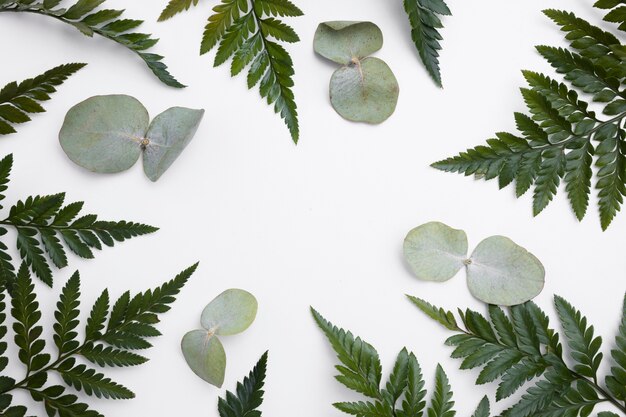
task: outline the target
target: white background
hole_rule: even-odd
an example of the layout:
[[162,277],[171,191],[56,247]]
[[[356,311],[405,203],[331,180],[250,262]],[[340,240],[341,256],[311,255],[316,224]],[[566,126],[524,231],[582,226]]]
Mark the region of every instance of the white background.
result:
[[[554,293],[563,295],[586,312],[610,348],[617,326],[624,289],[624,214],[602,233],[594,203],[585,221],[577,223],[562,191],[540,217],[532,218],[530,193],[517,201],[510,188],[499,192],[496,185],[437,171],[428,164],[482,143],[497,131],[514,129],[513,112],[524,110],[518,87],[523,84],[520,68],[551,72],[532,47],[537,44],[564,45],[560,31],[539,11],[547,7],[567,8],[597,23],[603,14],[590,8],[591,0],[449,1],[454,17],[446,18],[441,63],[445,89],[437,89],[418,60],[400,0],[322,0],[297,2],[307,16],[289,20],[303,40],[288,47],[296,67],[295,88],[302,130],[300,145],[294,146],[281,120],[259,99],[257,91],[247,92],[244,77],[230,79],[227,66],[212,69],[212,56],[198,57],[201,32],[215,0],[202,0],[197,8],[162,24],[155,22],[166,0],[138,1],[108,0],[106,6],[127,9],[127,16],[147,20],[142,29],[162,38],[154,51],[164,55],[172,73],[190,87],[180,91],[161,85],[136,56],[108,40],[86,38],[71,27],[41,16],[0,15],[2,54],[0,84],[33,76],[64,62],[87,62],[89,66],[72,77],[45,105],[48,111],[18,129],[20,133],[0,139],[0,154],[14,153],[15,162],[8,203],[31,194],[67,191],[68,201],[85,200],[86,211],[100,214],[103,219],[132,219],[161,227],[161,231],[97,253],[95,260],[83,261],[71,255],[71,266],[57,273],[54,291],[37,284],[48,325],[59,289],[77,267],[82,273],[84,311],[105,286],[117,297],[126,289],[137,291],[156,286],[198,260],[199,269],[159,327],[164,334],[146,354],[152,361],[139,368],[107,371],[110,376],[137,392],[137,399],[123,402],[90,399],[94,408],[110,416],[217,416],[216,397],[225,392],[205,384],[187,368],[178,345],[184,332],[198,327],[201,309],[222,290],[236,286],[253,292],[261,303],[257,321],[246,334],[223,339],[229,361],[224,388],[232,389],[266,349],[271,350],[264,415],[313,417],[341,415],[330,403],[357,398],[333,380],[335,357],[311,319],[307,306],[313,305],[328,318],[362,336],[379,350],[386,372],[403,345],[417,353],[430,387],[436,363],[441,362],[449,373],[460,415],[470,415],[482,395],[493,395],[496,386],[474,387],[476,372],[460,371],[443,343],[448,334],[416,310],[403,297],[407,292],[447,307],[483,307],[468,294],[463,274],[444,284],[426,284],[413,278],[402,261],[401,247],[404,236],[411,228],[434,219],[467,231],[471,247],[494,233],[509,236],[541,258],[547,270],[547,284],[537,302],[552,314],[551,298]],[[128,172],[109,176],[88,173],[68,160],[58,144],[57,135],[66,111],[73,105],[95,94],[131,94],[143,102],[153,116],[173,105],[207,109],[206,116],[193,142],[158,183],[151,183],[143,174],[140,162]],[[318,22],[330,20],[372,20],[382,28],[386,43],[376,55],[388,62],[402,86],[397,111],[387,122],[377,127],[346,122],[331,109],[326,89],[335,66],[314,55],[311,42]],[[30,412],[44,414],[38,404]]]

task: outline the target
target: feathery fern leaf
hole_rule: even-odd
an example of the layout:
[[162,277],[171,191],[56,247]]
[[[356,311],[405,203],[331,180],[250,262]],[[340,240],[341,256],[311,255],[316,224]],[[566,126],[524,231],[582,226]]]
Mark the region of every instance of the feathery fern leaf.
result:
[[[446,374],[441,366],[437,365],[434,390],[428,409],[426,409],[426,390],[420,366],[414,354],[402,349],[398,355],[392,372],[384,388],[381,388],[382,372],[378,355],[373,347],[351,333],[335,326],[311,307],[311,312],[315,321],[326,336],[341,363],[335,367],[341,374],[335,378],[348,388],[370,398],[368,401],[344,402],[335,403],[334,407],[345,413],[359,417],[453,417],[457,414],[453,409],[452,391]],[[475,413],[475,417],[489,417],[489,401],[484,397]],[[431,305],[427,303],[421,303],[430,312]]]
[[[39,103],[50,99],[50,94],[56,91],[56,87],[60,85],[69,77],[86,65],[81,63],[72,63],[55,67],[34,78],[25,80],[19,83],[12,82],[4,86],[0,91],[0,135],[6,135],[16,132],[14,125],[27,122],[31,120],[28,114],[46,112]],[[8,179],[8,175],[1,175],[1,178],[5,179],[5,184]]]
[[[221,3],[213,8],[214,14],[209,17],[201,43],[200,54],[206,54],[217,47],[214,63],[216,67],[231,60],[231,75],[236,76],[248,67],[247,84],[250,90],[258,84],[261,97],[266,99],[268,105],[273,105],[275,113],[279,113],[289,130],[293,141],[297,144],[299,137],[299,126],[297,108],[293,91],[293,62],[288,52],[279,42],[294,43],[299,42],[299,37],[293,29],[277,18],[282,17],[295,17],[302,16],[303,12],[289,0],[221,0]],[[198,4],[198,0],[171,0],[159,20],[165,20]]]
[[218,409],[220,417],[261,417],[261,412],[257,409],[262,405],[264,392],[263,388],[265,381],[267,366],[268,352],[265,352],[249,374],[242,382],[238,382],[235,393],[227,391],[225,397],[220,397],[218,401]]
[[150,34],[131,32],[142,24],[143,20],[138,20],[122,18],[124,10],[103,9],[97,9],[106,0],[78,0],[68,8],[59,7],[63,0],[6,0],[0,2],[0,12],[23,12],[46,16],[73,26],[86,36],[92,37],[98,35],[122,45],[140,57],[146,65],[161,82],[171,87],[180,88],[185,87],[170,74],[167,67],[162,61],[164,57],[147,51],[157,43],[158,39],[152,38]]
[[[112,222],[98,220],[96,215],[79,215],[83,207],[83,202],[76,202],[64,205],[65,193],[52,195],[29,197],[18,202],[10,208],[8,217],[0,221],[0,238],[6,235],[8,226],[14,228],[17,233],[17,247],[22,259],[40,279],[48,285],[52,286],[52,264],[57,268],[63,268],[68,265],[67,250],[83,258],[94,258],[93,250],[101,250],[103,245],[112,247],[117,243],[135,237],[155,232],[157,228],[139,223],[123,221]],[[6,245],[0,241],[0,281],[5,281],[10,291],[15,277],[14,268]],[[3,198],[12,165],[12,156],[8,155],[0,161],[0,202]]]
[[611,350],[612,363],[611,370],[611,374],[606,377],[605,382],[608,389],[617,398],[622,401],[626,401],[626,298],[625,296],[622,312],[622,317],[615,343],[615,348]]
[[[39,323],[41,314],[28,267],[24,263],[19,270],[14,283],[12,303],[13,328],[20,361],[25,364],[26,374],[20,382],[5,376],[0,377],[0,411],[3,416],[23,416],[27,409],[20,405],[11,406],[13,391],[20,389],[27,390],[35,401],[43,402],[48,416],[66,416],[95,417],[101,415],[86,404],[78,402],[78,397],[67,392],[66,388],[60,385],[46,386],[49,374],[56,373],[61,377],[67,386],[90,396],[111,399],[129,399],[134,397],[133,392],[94,369],[76,361],[80,357],[98,366],[134,366],[147,362],[146,358],[106,342],[113,335],[123,335],[134,340],[142,340],[155,334],[147,334],[143,326],[153,326],[160,322],[160,314],[167,312],[178,294],[196,269],[197,263],[158,288],[135,295],[123,297],[123,312],[110,307],[108,292],[104,291],[96,301],[89,316],[83,341],[79,343],[77,332],[80,301],[80,276],[75,272],[62,290],[55,314],[54,334],[53,338],[59,354],[53,362],[50,355],[44,352],[46,345],[43,335],[43,328]],[[3,286],[0,295],[0,371],[6,367],[8,360],[3,354],[7,345],[3,340],[6,333],[5,321],[6,317],[5,291]],[[105,328],[108,317],[109,325]]]
[[[556,194],[562,180],[565,184],[566,192],[572,208],[578,220],[582,220],[587,212],[592,182],[594,160],[597,170],[595,182],[602,228],[606,230],[620,210],[626,190],[626,132],[624,128],[626,117],[626,93],[621,87],[626,81],[626,49],[617,36],[596,26],[567,11],[548,9],[543,12],[563,30],[570,45],[569,49],[537,45],[537,50],[567,82],[561,83],[541,73],[522,71],[529,87],[521,90],[531,117],[516,113],[515,118],[521,137],[506,133],[499,133],[485,145],[470,149],[456,156],[434,163],[433,167],[443,171],[460,173],[487,180],[498,178],[500,189],[514,182],[517,196],[521,196],[534,185],[533,202],[533,215],[537,215],[546,208]],[[626,6],[615,0],[599,0],[594,7],[611,9],[611,21],[617,21]],[[603,108],[603,113],[611,118],[599,119],[584,100],[579,99],[579,94],[584,94]]]
[[[447,328],[455,333],[445,343],[454,347],[451,357],[462,359],[461,369],[481,369],[476,384],[500,381],[495,398],[499,401],[513,394],[529,381],[534,382],[515,404],[503,413],[502,417],[566,417],[589,416],[597,404],[610,403],[625,415],[624,394],[626,346],[623,330],[626,326],[626,306],[624,310],[616,348],[612,353],[616,363],[606,381],[606,386],[600,386],[597,375],[602,359],[601,347],[602,339],[594,336],[593,326],[588,326],[586,318],[568,302],[557,295],[555,305],[569,348],[570,358],[565,358],[558,333],[550,328],[548,316],[533,302],[509,308],[507,313],[498,306],[489,306],[489,314],[487,318],[472,310],[458,311],[465,328],[451,329],[442,323]],[[417,304],[411,296],[411,301],[428,316],[439,322],[432,312],[441,310],[421,300]],[[453,314],[441,309],[444,316]]]
[[598,0],[594,5],[596,8],[608,10],[608,11],[604,19],[605,21],[615,23],[619,25],[618,28],[623,31],[626,31],[626,5],[623,1],[619,0]]
[[411,36],[423,63],[429,74],[438,86],[441,87],[442,83],[439,62],[439,52],[441,48],[439,41],[443,38],[437,29],[444,28],[439,16],[443,15],[447,16],[451,15],[450,9],[443,0],[404,0],[404,7],[409,19],[411,27]]

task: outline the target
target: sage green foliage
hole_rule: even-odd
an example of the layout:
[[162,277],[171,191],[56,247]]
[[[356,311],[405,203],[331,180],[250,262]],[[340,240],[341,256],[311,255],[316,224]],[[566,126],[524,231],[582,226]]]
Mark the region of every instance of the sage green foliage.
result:
[[350,121],[378,124],[389,118],[395,110],[398,101],[399,89],[397,79],[387,64],[380,59],[367,56],[382,48],[383,42],[383,34],[378,26],[370,22],[334,21],[321,23],[318,27],[314,39],[314,49],[317,53],[326,58],[343,65],[333,73],[330,83],[330,99],[335,110],[343,117]]
[[465,266],[467,274],[467,281],[470,292],[478,299],[486,303],[509,306],[523,303],[537,296],[543,290],[545,279],[545,269],[539,260],[532,254],[508,238],[501,236],[492,236],[482,240],[468,257],[468,243],[465,231],[454,229],[440,222],[430,222],[412,229],[406,236],[403,247],[405,260],[418,279],[428,281],[442,282],[451,279]]
[[117,173],[128,169],[134,165],[143,153],[144,172],[152,182],[157,181],[178,157],[193,138],[204,115],[204,110],[197,110],[178,107],[171,108],[158,115],[150,122],[148,111],[137,99],[126,95],[105,95],[92,97],[74,106],[68,111],[59,135],[60,144],[65,152],[72,161],[84,168],[96,173]]
[[[625,47],[616,36],[566,11],[548,9],[543,12],[564,31],[570,44],[569,48],[537,46],[537,50],[565,80],[564,83],[538,72],[522,71],[529,87],[520,90],[531,115],[515,112],[515,121],[521,136],[503,132],[488,140],[486,144],[433,164],[435,168],[445,171],[462,173],[486,180],[498,179],[499,187],[503,188],[515,182],[515,190],[518,197],[524,194],[534,185],[533,198],[533,214],[538,215],[551,202],[562,181],[576,217],[581,221],[587,212],[593,176],[592,165],[597,168],[595,180],[602,228],[606,229],[620,210],[626,190],[626,132],[623,127],[626,116],[626,94],[620,85],[626,80]],[[605,19],[625,26],[626,15],[621,1],[599,0],[594,7],[612,9]],[[590,98],[606,117],[599,117],[579,95]]]
[[244,378],[242,382],[237,383],[237,388],[235,392],[227,391],[225,397],[220,397],[218,401],[218,409],[220,417],[261,417],[261,411],[257,409],[263,404],[264,386],[267,369],[268,352],[265,352],[254,367],[247,377]]
[[139,56],[153,73],[165,84],[172,87],[181,88],[185,86],[180,83],[169,73],[166,65],[162,61],[164,57],[147,51],[159,41],[147,33],[131,32],[142,24],[143,20],[128,19],[123,16],[125,10],[103,9],[98,9],[106,0],[76,0],[69,8],[61,7],[69,2],[62,0],[0,0],[0,12],[23,12],[46,16],[73,26],[86,36],[91,37],[98,35],[111,40],[125,47]]
[[[92,214],[79,216],[83,207],[84,202],[65,203],[65,193],[43,196],[31,196],[19,201],[9,209],[8,216],[0,221],[0,280],[11,290],[16,277],[15,270],[6,242],[8,229],[13,228],[17,233],[17,248],[22,261],[34,272],[37,277],[51,287],[53,282],[52,267],[63,268],[68,265],[67,250],[83,258],[94,258],[94,250],[101,250],[103,245],[112,247],[117,242],[122,242],[130,238],[156,232],[157,228],[139,223],[124,221],[102,221]],[[7,190],[13,163],[13,155],[9,155],[0,160],[0,210]]]
[[27,79],[19,83],[12,82],[4,86],[0,91],[0,135],[7,135],[16,132],[14,125],[31,121],[29,114],[46,112],[40,103],[50,99],[50,94],[56,92],[56,87],[60,85],[69,77],[86,65],[81,63],[72,63],[55,67],[34,78]]
[[[517,402],[500,415],[507,417],[566,417],[589,416],[597,405],[604,404],[611,406],[622,415],[626,415],[626,297],[615,343],[611,353],[610,371],[601,384],[602,378],[598,371],[602,362],[602,338],[594,334],[594,328],[578,310],[563,298],[555,296],[554,302],[563,333],[559,333],[550,327],[549,318],[537,305],[531,302],[504,310],[490,304],[487,317],[473,310],[458,311],[459,323],[452,312],[434,306],[416,297],[408,297],[422,312],[454,333],[445,343],[454,347],[451,357],[462,360],[461,369],[480,369],[476,384],[499,382],[495,397],[499,401],[512,395],[529,381],[533,382]],[[616,416],[618,414],[605,412],[597,414],[602,417]]]
[[[23,417],[28,411],[26,406],[13,404],[13,394],[19,391],[26,391],[37,402],[43,402],[47,416],[97,417],[102,415],[80,400],[72,391],[80,391],[89,396],[110,399],[134,399],[134,392],[106,376],[94,367],[128,367],[144,364],[149,359],[134,352],[152,347],[148,339],[161,335],[155,326],[160,320],[160,315],[168,311],[175,298],[196,269],[197,264],[190,267],[159,287],[133,296],[127,291],[112,304],[108,290],[103,291],[94,304],[84,326],[84,337],[79,341],[80,276],[78,272],[72,275],[63,288],[54,313],[53,340],[56,347],[55,355],[46,351],[46,339],[41,321],[42,315],[28,267],[23,263],[17,275],[11,299],[12,327],[19,360],[25,367],[25,376],[19,380],[4,374],[0,378],[0,416]],[[4,279],[0,285],[0,352],[4,355],[8,344],[7,327],[6,283]],[[5,355],[0,358],[0,371],[4,371],[10,361]],[[63,386],[48,378],[56,373],[63,379]]]
[[[435,377],[434,391],[428,407],[426,403],[426,390],[421,368],[414,354],[402,349],[398,355],[395,364],[386,384],[382,387],[382,369],[379,356],[375,348],[350,332],[337,327],[328,321],[315,310],[311,309],[314,319],[333,347],[341,364],[336,366],[339,375],[335,377],[339,382],[351,390],[363,395],[370,400],[364,401],[335,403],[334,407],[345,413],[360,417],[452,417],[457,413],[453,409],[455,403],[452,398],[453,393],[447,376],[441,366],[437,365]],[[489,402],[484,397],[474,415],[476,417],[489,417]]]
[[451,11],[443,0],[403,0],[405,10],[408,15],[411,28],[411,33],[413,41],[419,53],[421,59],[428,72],[437,85],[441,88],[442,84],[439,61],[439,51],[442,49],[439,41],[443,39],[438,29],[444,28],[439,16],[447,16],[451,15]]
[[[248,67],[247,82],[249,90],[259,84],[259,92],[281,117],[289,129],[293,141],[297,143],[299,139],[299,126],[297,108],[293,91],[293,62],[289,54],[280,42],[293,43],[299,42],[300,38],[292,28],[278,18],[283,17],[295,17],[302,16],[303,12],[289,0],[221,0],[221,3],[214,7],[204,31],[201,43],[200,54],[206,54],[217,47],[214,63],[215,68],[231,60],[231,73],[233,77],[241,73]],[[198,4],[198,0],[171,0],[160,16],[158,21],[164,21]]]
[[188,365],[197,376],[214,386],[221,387],[224,381],[226,366],[226,354],[218,336],[228,336],[241,333],[248,329],[255,320],[258,308],[258,303],[255,297],[247,291],[236,289],[229,289],[220,294],[205,307],[201,315],[201,324],[203,329],[194,330],[185,334],[181,342],[181,349]]

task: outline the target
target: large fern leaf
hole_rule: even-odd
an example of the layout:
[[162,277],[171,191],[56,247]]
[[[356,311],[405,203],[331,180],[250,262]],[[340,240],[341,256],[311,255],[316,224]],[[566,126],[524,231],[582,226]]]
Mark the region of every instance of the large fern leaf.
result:
[[111,40],[125,47],[136,54],[162,83],[175,88],[186,87],[177,81],[169,72],[167,67],[162,61],[164,57],[147,51],[159,41],[148,34],[131,31],[142,24],[143,20],[127,19],[122,16],[125,10],[103,9],[97,9],[106,0],[78,0],[68,8],[62,8],[64,0],[5,0],[0,2],[0,12],[23,12],[46,16],[73,26],[85,35],[90,37],[98,35]]
[[[42,281],[52,287],[52,265],[59,269],[68,266],[67,250],[83,258],[94,258],[94,250],[100,250],[105,246],[114,246],[116,242],[122,242],[131,238],[155,232],[157,228],[139,223],[123,221],[103,221],[91,214],[79,216],[84,202],[76,202],[64,205],[65,193],[52,195],[29,197],[18,202],[10,208],[8,215],[4,220],[0,220],[0,238],[6,235],[8,226],[17,230],[17,246],[21,258]],[[10,290],[15,275],[6,244],[0,241],[0,281],[5,280]],[[0,202],[4,197],[13,161],[12,156],[8,155],[0,161]]]
[[[522,89],[522,94],[531,115],[514,114],[521,136],[501,132],[483,146],[479,146],[433,164],[437,169],[471,175],[487,180],[498,178],[500,189],[514,182],[518,198],[534,185],[533,202],[533,214],[538,216],[552,200],[563,180],[573,212],[579,220],[583,219],[588,209],[594,165],[597,169],[595,182],[602,228],[606,229],[620,210],[626,190],[626,132],[623,127],[626,116],[626,93],[621,87],[626,80],[626,64],[624,48],[617,36],[596,26],[567,11],[549,9],[543,12],[564,31],[570,44],[569,48],[538,46],[537,50],[564,79],[565,84],[539,73],[523,71],[529,88]],[[597,103],[607,117],[599,119],[586,102],[579,98],[580,93]],[[613,8],[619,2],[600,0],[596,7]],[[623,5],[611,10],[614,18],[626,9]]]
[[[22,405],[12,405],[14,392],[21,390],[28,391],[34,400],[43,403],[48,416],[59,416],[96,417],[101,415],[79,400],[77,396],[68,392],[70,388],[98,398],[117,399],[129,399],[135,397],[133,392],[90,366],[77,361],[80,357],[98,366],[132,366],[145,363],[147,359],[130,351],[141,341],[146,348],[151,346],[145,339],[159,334],[154,326],[159,323],[161,314],[167,312],[180,291],[194,272],[198,264],[192,266],[161,286],[133,296],[126,292],[111,309],[106,289],[96,301],[87,320],[85,334],[81,342],[78,336],[80,293],[80,276],[76,272],[63,288],[56,310],[53,338],[57,352],[55,359],[46,352],[46,340],[43,336],[44,328],[41,323],[41,313],[28,267],[24,263],[18,273],[14,283],[11,312],[14,319],[13,327],[19,360],[23,363],[26,370],[24,378],[19,381],[5,376],[0,376],[0,413],[4,416],[24,416],[27,408]],[[5,286],[0,293],[0,371],[6,367],[8,360],[3,354],[8,344],[3,339],[6,332],[6,319]],[[66,386],[48,384],[49,374],[59,374]]]
[[[292,58],[280,42],[295,43],[300,40],[295,31],[289,26],[281,21],[279,17],[293,17],[302,16],[303,12],[289,0],[221,0],[221,3],[213,8],[214,14],[209,17],[202,39],[200,53],[205,54],[217,48],[213,66],[219,66],[231,60],[231,75],[236,76],[248,68],[247,83],[249,90],[258,85],[261,97],[265,99],[283,119],[289,130],[293,141],[297,144],[299,137],[299,126],[297,108],[293,91],[293,81],[294,71]],[[158,20],[165,20],[198,4],[198,0],[170,0]]]
[[218,410],[220,417],[261,417],[261,412],[257,409],[262,405],[264,392],[263,388],[265,380],[267,368],[268,352],[265,352],[254,367],[247,377],[244,378],[242,382],[237,383],[237,388],[235,392],[227,391],[225,397],[220,397],[218,401]]
[[40,103],[50,99],[50,94],[56,91],[56,87],[60,85],[69,77],[86,65],[81,63],[73,63],[58,66],[49,70],[34,78],[25,80],[19,83],[12,82],[4,86],[0,91],[0,135],[5,135],[17,132],[14,125],[27,122],[31,120],[28,114],[46,112]]
[[[380,385],[382,372],[377,352],[372,346],[350,332],[337,327],[328,321],[315,310],[311,309],[313,317],[335,351],[341,364],[335,367],[341,374],[336,379],[350,389],[366,396],[370,399],[366,401],[340,402],[333,404],[335,408],[345,413],[359,417],[453,417],[457,414],[453,409],[454,403],[448,378],[441,366],[437,365],[433,394],[427,409],[425,384],[420,366],[414,354],[402,349],[398,355],[392,371],[384,389]],[[484,397],[474,415],[478,417],[489,417],[489,401]],[[428,309],[429,304],[422,304]]]
[[[550,327],[548,316],[535,304],[531,302],[510,308],[507,315],[499,306],[489,306],[489,316],[485,317],[472,310],[458,311],[465,328],[451,328],[438,319],[453,314],[422,301],[416,303],[411,296],[411,301],[428,316],[455,333],[446,343],[454,347],[451,357],[462,360],[461,369],[482,369],[476,382],[480,384],[498,381],[496,397],[499,401],[513,394],[529,382],[533,382],[516,403],[503,413],[503,417],[566,417],[589,416],[597,404],[609,403],[626,415],[624,382],[626,378],[626,360],[624,330],[626,319],[626,308],[624,309],[616,348],[612,352],[614,364],[604,386],[599,383],[598,373],[602,359],[601,346],[602,338],[594,336],[593,326],[589,326],[585,317],[562,297],[555,297],[555,305],[569,348],[569,357],[565,357],[558,333]],[[442,312],[433,316],[433,311]]]
[[443,39],[438,29],[444,28],[439,16],[446,15],[451,15],[450,9],[443,0],[403,0],[405,10],[408,16],[411,27],[411,35],[423,63],[428,72],[437,85],[441,87],[442,84],[439,61],[439,51],[442,49],[439,41]]

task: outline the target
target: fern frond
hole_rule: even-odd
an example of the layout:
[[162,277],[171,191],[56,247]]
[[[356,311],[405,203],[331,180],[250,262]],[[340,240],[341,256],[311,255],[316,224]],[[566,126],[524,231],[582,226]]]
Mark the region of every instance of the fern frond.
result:
[[190,9],[193,6],[197,6],[199,0],[170,0],[170,1],[159,17],[157,21],[164,21],[169,19],[173,17],[178,14]]
[[372,346],[361,339],[333,325],[312,308],[311,310],[312,314],[316,322],[325,334],[331,344],[343,366],[337,366],[337,370],[341,373],[335,378],[347,387],[371,398],[383,399],[380,393],[380,384],[382,376],[382,370],[378,354]]
[[615,342],[615,348],[611,350],[612,363],[611,368],[611,373],[606,377],[605,382],[610,392],[622,401],[626,401],[626,298],[625,296],[622,311],[622,316]]
[[[69,77],[86,65],[81,63],[72,63],[55,67],[34,78],[25,80],[19,83],[12,82],[4,86],[0,91],[0,135],[5,135],[17,132],[14,125],[24,123],[31,120],[29,114],[45,112],[45,110],[39,103],[50,99],[50,94],[56,92],[56,87],[60,85]],[[0,178],[8,179],[8,171],[5,176],[4,171],[0,174]],[[10,167],[10,163],[4,163]]]
[[[247,84],[249,90],[258,85],[261,97],[265,99],[268,105],[273,105],[274,111],[281,116],[289,130],[293,141],[297,144],[299,137],[299,126],[297,108],[293,91],[294,84],[293,79],[294,73],[292,57],[279,42],[294,43],[299,42],[299,37],[291,27],[281,21],[278,17],[293,17],[302,16],[303,12],[289,0],[221,0],[221,3],[214,7],[204,31],[200,51],[201,56],[217,48],[213,66],[219,66],[231,59],[231,75],[236,76],[248,67]],[[163,20],[196,4],[198,0],[172,0],[162,14]]]
[[102,9],[97,8],[106,0],[78,0],[68,8],[57,7],[63,1],[35,0],[30,1],[16,0],[0,1],[0,12],[22,12],[46,16],[73,26],[85,35],[90,37],[98,35],[115,42],[125,47],[136,54],[162,83],[172,87],[179,88],[185,87],[170,74],[166,65],[162,62],[163,56],[146,52],[157,43],[158,39],[152,38],[151,35],[132,31],[142,24],[142,20],[127,19],[122,17],[124,10]]
[[[134,398],[133,392],[94,369],[77,362],[80,356],[93,364],[101,366],[134,366],[147,362],[146,358],[107,342],[121,333],[138,340],[160,334],[153,326],[159,322],[161,314],[167,312],[178,294],[198,265],[185,269],[173,279],[156,288],[131,297],[128,292],[122,298],[122,303],[110,308],[108,291],[104,291],[96,300],[87,321],[84,339],[79,343],[76,329],[79,325],[80,281],[78,273],[74,274],[63,287],[56,309],[53,339],[58,351],[56,360],[50,361],[50,355],[44,352],[45,346],[39,306],[28,267],[23,264],[18,273],[14,284],[12,303],[13,328],[20,361],[26,366],[26,376],[18,382],[11,378],[0,375],[0,416],[23,416],[26,412],[26,407],[11,405],[13,392],[17,390],[27,390],[35,401],[43,402],[46,412],[50,416],[100,416],[99,412],[89,409],[88,404],[80,403],[77,396],[66,392],[66,388],[60,385],[46,386],[49,374],[57,373],[67,386],[91,396],[109,399],[127,399]],[[8,360],[3,354],[7,347],[3,339],[6,333],[5,318],[5,287],[0,286],[0,371],[6,367]],[[115,322],[105,329],[107,318]]]
[[[381,371],[378,356],[375,349],[358,337],[354,337],[351,332],[338,328],[321,316],[318,312],[311,308],[312,315],[336,352],[341,364],[335,367],[342,375],[336,378],[348,388],[373,399],[369,401],[340,402],[333,404],[335,408],[345,413],[359,417],[453,417],[457,414],[453,409],[452,391],[446,374],[439,364],[436,369],[434,391],[428,408],[426,411],[426,390],[420,366],[414,354],[402,349],[398,355],[395,364],[384,389],[380,388]],[[488,401],[484,399],[476,412],[475,417],[488,417],[489,413]],[[432,305],[420,304],[426,307],[426,315],[430,312]],[[368,385],[369,390],[363,390],[363,385]],[[372,362],[376,369],[372,372]],[[348,377],[352,378],[346,383]],[[402,399],[402,404],[397,403]]]
[[593,326],[588,325],[585,317],[567,301],[557,295],[555,305],[569,348],[569,358],[564,358],[563,350],[558,333],[550,327],[548,316],[533,302],[509,308],[507,313],[498,306],[489,306],[489,314],[487,318],[471,310],[459,311],[464,327],[454,331],[445,343],[455,347],[450,357],[462,359],[461,369],[481,369],[476,384],[499,381],[495,399],[500,401],[522,388],[528,382],[534,382],[515,404],[503,413],[502,417],[568,417],[589,416],[597,404],[610,403],[626,415],[624,401],[626,374],[626,357],[623,351],[626,343],[622,327],[626,328],[626,301],[622,314],[622,323],[617,341],[617,348],[612,352],[615,364],[610,375],[606,379],[606,387],[599,384],[598,372],[602,358],[601,348],[602,338],[594,336]]
[[439,52],[441,48],[439,41],[443,39],[438,29],[444,28],[439,16],[446,15],[451,15],[450,10],[443,0],[404,0],[404,7],[409,19],[411,27],[411,36],[423,63],[429,74],[438,86],[442,88],[442,83],[439,62]]
[[626,5],[623,1],[619,0],[598,0],[594,5],[594,7],[602,9],[609,10],[608,11],[604,19],[605,21],[618,24],[618,28],[623,31],[626,31]]
[[[21,258],[42,281],[52,287],[52,265],[59,269],[68,266],[67,250],[83,258],[94,258],[93,250],[100,250],[105,246],[114,246],[116,242],[122,242],[131,238],[155,232],[157,228],[139,223],[123,221],[102,221],[92,214],[79,216],[84,202],[77,202],[64,205],[65,193],[46,196],[32,196],[18,202],[10,208],[8,216],[4,220],[0,220],[0,238],[5,235],[9,226],[17,230],[17,246]],[[0,280],[6,281],[10,290],[14,279],[14,268],[6,245],[0,241]],[[0,160],[0,202],[3,198],[12,164],[12,155]]]
[[[618,37],[567,11],[548,9],[543,12],[564,31],[570,44],[569,48],[537,46],[537,50],[567,82],[562,83],[543,74],[530,71],[522,71],[530,88],[520,90],[532,117],[515,112],[515,120],[522,137],[506,133],[498,133],[495,139],[489,139],[486,144],[432,164],[434,168],[449,172],[456,172],[486,180],[497,179],[501,189],[515,182],[516,196],[521,196],[534,185],[533,212],[535,216],[544,210],[553,199],[563,180],[571,207],[580,222],[588,210],[594,164],[597,168],[598,203],[602,228],[606,230],[620,209],[626,192],[626,147],[624,141],[623,123],[626,118],[626,94],[621,87],[626,80],[626,51]],[[585,93],[594,101],[604,106],[603,113],[613,118],[600,120],[586,102],[578,97]],[[595,6],[613,10],[615,16],[626,7],[616,0],[600,0]]]
[[218,409],[220,417],[248,417],[261,416],[261,412],[257,409],[262,405],[264,392],[263,388],[265,381],[267,366],[268,352],[265,352],[249,374],[243,381],[237,383],[236,394],[227,390],[225,398],[220,397],[218,401]]

